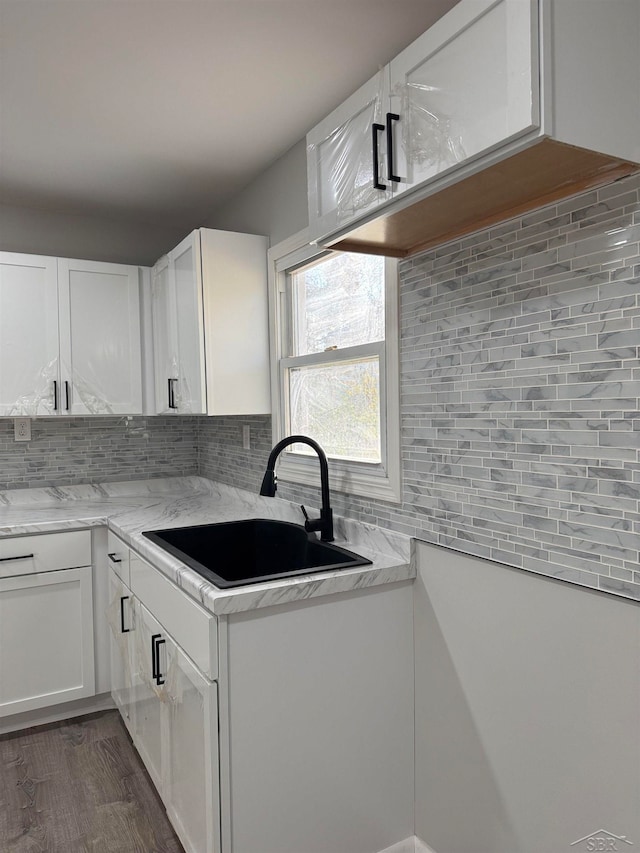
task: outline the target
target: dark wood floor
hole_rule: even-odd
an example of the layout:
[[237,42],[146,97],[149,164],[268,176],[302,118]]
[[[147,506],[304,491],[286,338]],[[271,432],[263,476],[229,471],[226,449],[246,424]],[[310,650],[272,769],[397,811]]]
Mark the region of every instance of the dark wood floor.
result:
[[164,809],[117,712],[107,712],[0,736],[0,853],[184,853],[166,816]]

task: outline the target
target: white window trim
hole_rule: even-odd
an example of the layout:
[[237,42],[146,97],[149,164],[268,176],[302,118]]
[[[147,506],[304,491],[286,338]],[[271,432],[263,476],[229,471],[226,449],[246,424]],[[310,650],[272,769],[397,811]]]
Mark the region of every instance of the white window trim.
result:
[[[356,462],[348,463],[333,459],[329,460],[330,488],[335,491],[395,503],[401,502],[399,354],[397,263],[395,259],[387,258],[388,269],[385,277],[395,285],[385,288],[385,333],[384,356],[380,361],[381,394],[385,396],[386,409],[381,418],[381,440],[386,442],[385,467]],[[271,248],[268,253],[268,267],[272,424],[273,444],[285,437],[285,416],[282,360],[289,354],[284,352],[287,307],[282,271],[303,261],[309,253],[309,231],[305,229]],[[319,485],[318,461],[313,458],[301,458],[285,451],[281,455],[276,469],[279,480],[307,485]]]

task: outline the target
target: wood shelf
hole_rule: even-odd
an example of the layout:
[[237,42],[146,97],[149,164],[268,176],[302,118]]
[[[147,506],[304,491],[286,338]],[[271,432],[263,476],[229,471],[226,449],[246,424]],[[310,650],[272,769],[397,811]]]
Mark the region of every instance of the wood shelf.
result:
[[640,170],[640,164],[630,162],[544,138],[534,145],[518,153],[394,213],[382,214],[372,221],[358,227],[330,245],[337,250],[406,257],[585,190],[610,183]]

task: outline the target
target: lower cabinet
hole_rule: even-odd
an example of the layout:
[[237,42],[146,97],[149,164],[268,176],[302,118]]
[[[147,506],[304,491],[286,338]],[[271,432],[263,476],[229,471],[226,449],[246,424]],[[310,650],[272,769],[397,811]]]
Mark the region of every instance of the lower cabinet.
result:
[[113,697],[129,730],[135,745],[164,803],[168,815],[187,853],[220,853],[217,684],[207,679],[150,611],[111,570],[109,621],[111,627],[112,683]]
[[120,578],[114,569],[109,569],[109,591],[108,620],[109,626],[111,694],[132,736],[133,734],[133,720],[132,716],[133,698],[133,680],[132,676],[134,665],[133,640],[135,636],[134,622],[133,598],[130,590]]
[[90,533],[88,531],[8,538],[0,542],[0,718],[95,695],[94,638]]

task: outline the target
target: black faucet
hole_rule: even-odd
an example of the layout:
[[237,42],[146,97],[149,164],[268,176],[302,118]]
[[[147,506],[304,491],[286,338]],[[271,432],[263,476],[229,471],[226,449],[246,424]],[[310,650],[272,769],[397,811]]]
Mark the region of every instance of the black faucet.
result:
[[333,516],[330,504],[328,468],[326,455],[318,443],[304,435],[293,435],[283,439],[274,446],[269,456],[267,466],[260,490],[260,495],[274,497],[277,487],[277,478],[274,471],[276,461],[281,452],[289,445],[297,443],[304,443],[314,449],[318,456],[320,465],[322,505],[319,518],[310,519],[303,505],[301,508],[305,517],[305,528],[308,532],[315,531],[320,531],[322,541],[330,542],[334,540],[333,531]]

